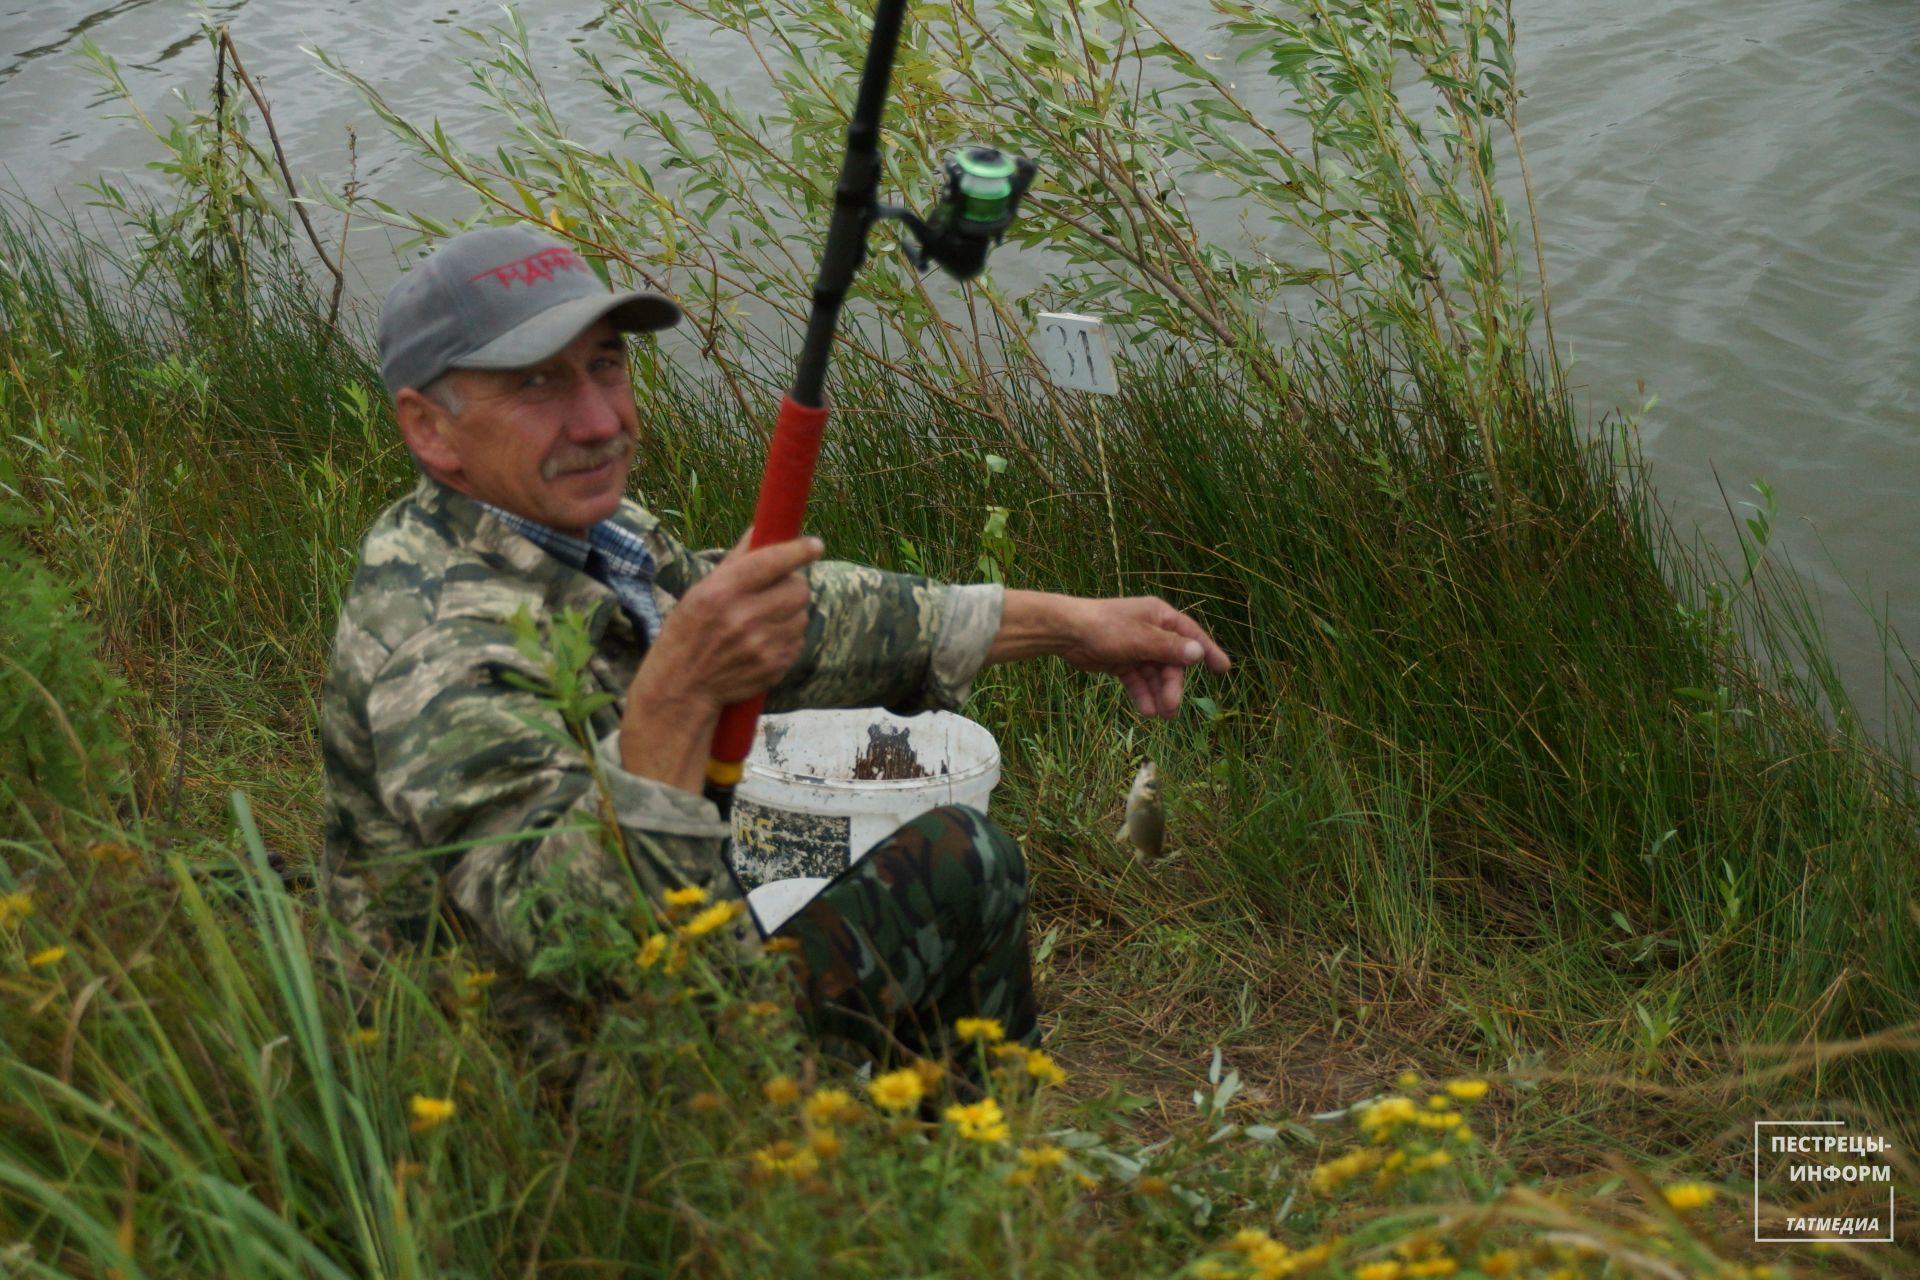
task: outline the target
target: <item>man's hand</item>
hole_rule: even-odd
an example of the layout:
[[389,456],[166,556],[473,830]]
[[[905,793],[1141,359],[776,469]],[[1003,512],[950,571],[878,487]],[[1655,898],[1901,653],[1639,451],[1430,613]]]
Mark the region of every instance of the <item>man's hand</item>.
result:
[[657,689],[702,698],[720,707],[745,700],[774,686],[798,658],[804,645],[811,589],[801,569],[821,557],[823,544],[818,537],[804,537],[749,551],[744,534],[721,562],[676,602],[643,665]]
[[1156,596],[1073,601],[1071,638],[1060,656],[1080,670],[1111,673],[1123,684],[1141,715],[1171,719],[1177,712],[1184,688],[1184,668],[1204,659],[1210,670],[1222,674],[1231,668],[1231,660],[1198,623]]
[[1172,718],[1177,712],[1184,686],[1184,668],[1202,660],[1217,674],[1230,670],[1231,660],[1197,623],[1158,597],[1086,599],[1056,594],[1009,589],[1005,592],[1002,623],[985,662],[992,664],[1056,653],[1081,670],[1111,673],[1121,681],[1142,715]]
[[630,686],[619,740],[622,763],[628,772],[699,794],[709,746],[722,708],[772,688],[798,658],[804,645],[810,589],[801,567],[820,558],[824,544],[809,536],[748,551],[745,534],[720,563],[676,602]]

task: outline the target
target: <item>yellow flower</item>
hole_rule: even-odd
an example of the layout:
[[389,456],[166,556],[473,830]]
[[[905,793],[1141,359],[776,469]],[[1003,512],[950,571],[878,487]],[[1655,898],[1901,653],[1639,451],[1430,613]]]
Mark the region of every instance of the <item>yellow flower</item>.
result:
[[1412,1071],[1403,1071],[1396,1079],[1396,1084],[1400,1089],[1411,1090],[1417,1087],[1421,1081],[1419,1075]]
[[711,1113],[725,1109],[726,1101],[723,1095],[710,1091],[703,1091],[693,1094],[688,1100],[689,1108],[697,1113]]
[[1399,1280],[1403,1270],[1403,1264],[1396,1260],[1384,1260],[1364,1265],[1356,1269],[1354,1273],[1356,1280]]
[[26,892],[14,892],[0,896],[0,927],[10,927],[32,914],[32,896]]
[[959,1018],[954,1025],[955,1034],[962,1040],[977,1040],[989,1044],[997,1043],[1005,1039],[1004,1027],[997,1018]]
[[1518,1256],[1513,1250],[1503,1249],[1481,1256],[1476,1263],[1477,1268],[1493,1280],[1498,1280],[1514,1272],[1519,1262]]
[[1395,1095],[1371,1104],[1363,1108],[1358,1118],[1360,1126],[1376,1142],[1383,1141],[1393,1128],[1401,1123],[1414,1122],[1420,1113],[1411,1099]]
[[723,927],[731,922],[744,911],[744,904],[736,899],[706,907],[683,926],[681,932],[688,937],[699,937]]
[[831,1130],[814,1130],[809,1137],[809,1147],[816,1156],[823,1160],[832,1160],[839,1156],[843,1148],[842,1140]]
[[458,1108],[452,1099],[437,1099],[414,1093],[409,1100],[409,1108],[413,1118],[412,1128],[416,1133],[433,1129],[452,1117]]
[[924,1096],[925,1090],[918,1072],[909,1067],[878,1075],[871,1080],[868,1087],[869,1096],[875,1105],[883,1110],[894,1112],[904,1112],[916,1106]]
[[493,970],[486,970],[465,975],[462,980],[463,985],[470,991],[482,989],[493,984],[497,979],[497,972]]
[[1458,1270],[1458,1263],[1450,1258],[1438,1257],[1407,1264],[1403,1274],[1411,1280],[1427,1277],[1448,1276]]
[[[1310,1175],[1310,1183],[1316,1192],[1326,1195],[1337,1191],[1353,1178],[1373,1167],[1380,1159],[1376,1152],[1363,1148],[1317,1166]],[[1388,1159],[1389,1169],[1398,1162]]]
[[980,1142],[1003,1142],[1009,1139],[1010,1131],[999,1103],[992,1097],[975,1104],[949,1106],[944,1113],[945,1119],[956,1126],[962,1139]]
[[1254,1268],[1253,1275],[1257,1280],[1278,1280],[1291,1274],[1298,1265],[1297,1260],[1285,1244],[1270,1239],[1248,1250],[1248,1264]]
[[1169,1189],[1169,1185],[1166,1179],[1158,1175],[1142,1175],[1135,1184],[1135,1189],[1139,1194],[1156,1198],[1165,1195]]
[[377,1028],[369,1027],[358,1027],[348,1033],[347,1038],[351,1043],[364,1047],[370,1047],[379,1041],[380,1033]]
[[1058,1166],[1065,1161],[1067,1154],[1064,1148],[1050,1144],[1034,1147],[1024,1148],[1017,1154],[1021,1165],[1037,1169]]
[[1045,1084],[1058,1085],[1063,1084],[1067,1078],[1067,1073],[1055,1063],[1051,1057],[1041,1050],[1033,1050],[1028,1052],[1025,1063],[1025,1073]]
[[1004,1178],[1006,1184],[1012,1186],[1026,1186],[1034,1184],[1038,1178],[1038,1173],[1034,1168],[1022,1167],[1008,1171]]
[[994,1057],[1004,1062],[1009,1062],[1017,1059],[1023,1063],[1030,1051],[1025,1045],[1018,1043],[1001,1043],[993,1046],[989,1051]]
[[1668,1204],[1676,1210],[1684,1211],[1704,1206],[1715,1198],[1718,1189],[1710,1185],[1698,1182],[1683,1182],[1662,1188],[1662,1193]]
[[850,1123],[858,1119],[860,1114],[858,1103],[844,1090],[836,1088],[822,1088],[807,1099],[804,1108],[806,1119],[813,1124],[823,1126],[835,1122]]
[[767,1100],[775,1105],[782,1106],[790,1104],[800,1097],[799,1085],[789,1076],[780,1075],[766,1081],[763,1087],[763,1093]]
[[1227,1241],[1223,1247],[1237,1252],[1250,1253],[1261,1246],[1274,1243],[1268,1232],[1253,1228],[1243,1228]]
[[62,945],[55,945],[36,952],[28,958],[29,967],[38,968],[49,966],[57,963],[67,955],[67,948]]
[[1474,1141],[1475,1134],[1468,1126],[1462,1124],[1452,1129],[1449,1136],[1463,1143]]
[[784,1174],[798,1178],[813,1175],[819,1168],[819,1158],[811,1149],[798,1146],[790,1141],[782,1140],[755,1151],[752,1156],[756,1170],[766,1175]]
[[1489,1084],[1485,1080],[1469,1079],[1463,1079],[1449,1082],[1446,1087],[1449,1094],[1460,1101],[1467,1102],[1478,1100],[1488,1092]]
[[1444,1111],[1452,1106],[1451,1100],[1446,1094],[1434,1094],[1429,1097],[1427,1104],[1432,1111]]
[[1409,1170],[1414,1172],[1443,1167],[1451,1163],[1452,1159],[1451,1155],[1442,1149],[1414,1158],[1409,1164]]
[[642,969],[650,969],[658,964],[667,947],[667,937],[661,933],[648,936],[635,958],[635,964]]
[[1240,1273],[1213,1259],[1201,1259],[1193,1264],[1189,1272],[1193,1280],[1231,1280]]
[[697,906],[706,903],[709,897],[708,891],[700,887],[685,887],[666,891],[663,898],[669,907]]

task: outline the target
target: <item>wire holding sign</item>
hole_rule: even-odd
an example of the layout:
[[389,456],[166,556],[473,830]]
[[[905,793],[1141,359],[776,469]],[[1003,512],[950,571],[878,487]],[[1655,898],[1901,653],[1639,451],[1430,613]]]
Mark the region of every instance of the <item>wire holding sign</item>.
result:
[[1045,362],[1050,380],[1058,387],[1115,396],[1119,390],[1113,360],[1101,318],[1074,313],[1039,313],[1035,348]]

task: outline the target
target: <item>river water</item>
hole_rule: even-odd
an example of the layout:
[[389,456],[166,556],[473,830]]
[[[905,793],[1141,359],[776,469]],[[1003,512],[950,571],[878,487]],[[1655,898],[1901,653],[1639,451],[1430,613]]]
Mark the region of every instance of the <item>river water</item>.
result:
[[[1920,484],[1920,4],[1904,0],[1674,0],[1661,6],[1517,0],[1524,134],[1540,209],[1557,336],[1588,419],[1659,396],[1640,428],[1655,485],[1682,531],[1727,550],[1752,481],[1771,483],[1781,511],[1774,546],[1800,570],[1825,618],[1836,662],[1872,725],[1887,699],[1879,618],[1920,641]],[[302,50],[317,45],[380,86],[406,115],[441,118],[456,137],[476,138],[484,116],[457,58],[473,48],[458,29],[496,20],[495,6],[336,0],[238,0],[207,11],[230,26],[247,65],[271,97],[282,138],[304,180],[337,189],[347,176],[346,130],[355,128],[364,193],[396,205],[457,217],[469,204],[389,143],[378,121]],[[212,71],[193,7],[178,0],[0,0],[0,185],[33,202],[85,206],[84,184],[102,172],[137,171],[160,152],[134,121],[109,118],[109,97],[77,57],[83,36],[117,59],[143,110],[162,117],[177,87],[204,99]],[[585,87],[570,87],[568,46],[593,43],[595,4],[525,7],[557,107],[590,144],[598,105]],[[376,298],[397,268],[391,241],[370,227],[351,250],[354,292]],[[748,95],[760,71],[690,38],[690,60]],[[1174,31],[1201,49],[1228,49],[1191,0],[1181,10],[1168,0],[1153,10],[1184,13]]]

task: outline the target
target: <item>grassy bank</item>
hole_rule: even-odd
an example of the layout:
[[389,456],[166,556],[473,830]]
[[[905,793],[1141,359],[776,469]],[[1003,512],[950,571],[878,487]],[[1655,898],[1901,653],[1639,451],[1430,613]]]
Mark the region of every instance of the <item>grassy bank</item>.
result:
[[[587,1086],[567,1093],[492,1034],[487,977],[455,951],[405,956],[357,990],[311,960],[320,797],[314,714],[338,602],[366,526],[412,482],[354,317],[338,333],[270,216],[274,171],[238,144],[238,95],[157,137],[183,186],[178,210],[129,216],[148,243],[139,261],[19,210],[0,218],[0,484],[21,520],[1,528],[0,806],[0,1269],[31,1275],[929,1275],[1738,1276],[1911,1270],[1908,1246],[1801,1251],[1749,1243],[1754,1121],[1839,1119],[1895,1142],[1896,1198],[1911,1204],[1920,1101],[1920,849],[1914,776],[1861,734],[1793,580],[1771,568],[1764,491],[1734,567],[1703,560],[1673,536],[1640,472],[1631,424],[1577,422],[1535,331],[1547,320],[1493,181],[1494,134],[1516,131],[1512,15],[1405,0],[1218,9],[1292,104],[1272,125],[1131,6],[922,6],[899,65],[901,131],[886,189],[919,191],[938,138],[997,137],[1041,162],[1016,248],[1059,267],[1039,295],[1010,298],[984,277],[959,312],[885,251],[864,270],[809,521],[836,558],[1082,595],[1154,592],[1199,616],[1236,661],[1171,724],[1138,720],[1119,690],[1045,661],[985,672],[968,707],[1004,753],[993,810],[1031,857],[1047,1056],[988,1058],[995,1114],[935,1065],[873,1092],[804,1047],[779,1002],[691,946],[685,969],[621,962],[634,991],[606,1005]],[[574,144],[546,104],[522,27],[483,33],[474,82],[511,121],[511,145],[488,157],[371,104],[489,215],[558,228],[621,280],[655,272],[685,300],[708,361],[697,376],[641,346],[638,496],[696,545],[729,545],[748,521],[790,308],[813,265],[791,234],[824,218],[844,112],[837,72],[862,37],[856,8],[719,4],[689,11],[782,67],[780,136],[713,96],[649,7],[614,0],[585,74],[705,206],[694,220],[633,159]],[[1132,317],[1122,396],[1096,408],[1033,377],[1026,313],[1065,300]],[[1147,867],[1111,839],[1140,756],[1161,765],[1174,857]],[[1254,251],[1200,240],[1175,181],[1199,175],[1275,233]]]
[[[1476,1260],[1510,1245],[1520,1273],[1632,1271],[1636,1250],[1673,1249],[1683,1271],[1709,1274],[1715,1257],[1780,1262],[1739,1243],[1751,1121],[1845,1114],[1908,1145],[1920,1087],[1897,1029],[1916,1017],[1914,794],[1904,771],[1729,642],[1736,625],[1784,633],[1763,592],[1716,587],[1658,523],[1650,494],[1548,402],[1504,454],[1510,519],[1435,421],[1414,430],[1389,348],[1322,368],[1328,390],[1276,424],[1201,371],[1135,369],[1105,426],[1114,515],[1081,429],[1034,385],[1015,386],[997,414],[971,417],[848,362],[811,521],[834,555],[965,581],[987,555],[1012,584],[1085,594],[1153,590],[1200,615],[1237,661],[1176,724],[1138,722],[1118,693],[1054,664],[992,670],[967,709],[1000,739],[1006,768],[993,807],[1033,857],[1051,1052],[1070,1074],[1064,1087],[1008,1084],[1001,1096],[1027,1146],[1071,1153],[1022,1186],[1011,1150],[941,1127],[926,1144],[880,1112],[809,1130],[774,1078],[825,1085],[781,1018],[717,993],[689,1003],[676,979],[608,1019],[608,1083],[568,1118],[487,1031],[484,981],[451,955],[404,961],[372,993],[374,1035],[351,1035],[346,998],[306,963],[314,908],[262,872],[268,846],[299,869],[318,849],[314,697],[359,532],[408,482],[361,338],[329,339],[297,289],[225,308],[164,275],[131,286],[101,249],[13,222],[4,233],[1,478],[34,518],[17,536],[78,594],[108,667],[130,686],[116,717],[130,748],[114,796],[47,801],[41,770],[11,776],[4,947],[5,1075],[0,1212],[24,1274],[493,1274],[613,1270],[613,1261],[715,1274],[1172,1274],[1201,1256],[1257,1272],[1256,1242],[1216,1253],[1239,1227],[1273,1231],[1297,1253],[1344,1236],[1328,1268]],[[727,543],[746,520],[759,448],[730,395],[645,360],[641,495],[699,544]],[[1359,1164],[1337,1167],[1355,1122],[1306,1120],[1391,1090],[1403,1070],[1426,1082],[1489,1077],[1464,1145],[1408,1125],[1357,1131]],[[1144,868],[1110,841],[1126,779],[1143,751],[1170,777],[1173,862]],[[1724,1186],[1714,1206],[1680,1214],[1652,1188],[1685,1177]],[[1451,1159],[1396,1178],[1368,1163],[1397,1148]],[[412,1096],[455,1101],[456,1118],[430,1128],[407,1111]],[[790,1163],[826,1127],[842,1147],[801,1174]],[[1863,1251],[1800,1265],[1878,1269],[1890,1255]],[[997,505],[1011,542],[980,536]]]

